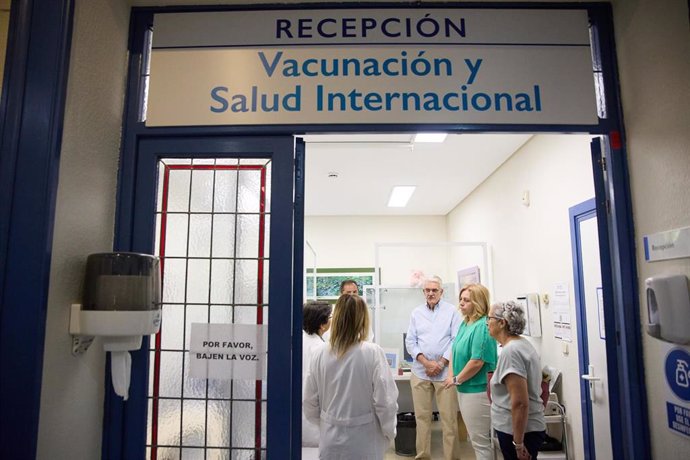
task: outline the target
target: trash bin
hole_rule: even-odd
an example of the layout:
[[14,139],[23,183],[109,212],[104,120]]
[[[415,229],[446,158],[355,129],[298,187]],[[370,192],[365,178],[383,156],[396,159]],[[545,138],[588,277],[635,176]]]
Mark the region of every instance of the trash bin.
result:
[[408,412],[397,414],[397,432],[395,440],[395,454],[402,456],[416,456],[416,422],[414,413]]

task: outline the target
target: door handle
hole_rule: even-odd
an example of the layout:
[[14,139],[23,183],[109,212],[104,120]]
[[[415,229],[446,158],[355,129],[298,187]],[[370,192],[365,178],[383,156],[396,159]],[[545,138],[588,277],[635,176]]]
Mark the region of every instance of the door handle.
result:
[[602,380],[594,375],[594,367],[590,364],[588,367],[588,373],[581,375],[581,378],[586,381],[588,381],[590,393],[590,399],[593,404],[596,401],[594,391],[594,382]]

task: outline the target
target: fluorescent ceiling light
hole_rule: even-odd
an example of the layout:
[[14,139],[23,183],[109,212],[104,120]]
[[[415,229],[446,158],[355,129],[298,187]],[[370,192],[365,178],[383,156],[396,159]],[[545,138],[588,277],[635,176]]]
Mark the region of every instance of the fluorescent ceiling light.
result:
[[417,186],[395,186],[392,190],[388,203],[387,207],[405,207],[413,194]]
[[447,133],[417,133],[414,139],[414,142],[424,143],[440,143],[444,142],[445,138],[447,137]]

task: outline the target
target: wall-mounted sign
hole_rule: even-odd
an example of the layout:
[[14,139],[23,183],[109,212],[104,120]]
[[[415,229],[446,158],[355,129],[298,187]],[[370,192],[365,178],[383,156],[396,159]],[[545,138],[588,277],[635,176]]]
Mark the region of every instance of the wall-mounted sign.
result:
[[267,326],[261,325],[225,324],[191,323],[190,350],[190,376],[194,378],[232,380],[230,379],[266,380],[267,336]]
[[393,124],[397,123],[432,124],[541,124],[594,125],[598,122],[586,10],[411,9],[382,9],[288,10],[180,13],[155,14],[146,126],[294,124]]
[[[690,399],[690,354],[685,349],[679,348],[674,348],[667,354],[664,365],[664,371],[667,384],[674,396],[679,399],[687,403]],[[674,432],[690,438],[690,408],[668,401],[666,402],[668,427]]]
[[644,236],[643,241],[646,261],[650,262],[670,259],[690,257],[690,227],[661,232],[655,234]]

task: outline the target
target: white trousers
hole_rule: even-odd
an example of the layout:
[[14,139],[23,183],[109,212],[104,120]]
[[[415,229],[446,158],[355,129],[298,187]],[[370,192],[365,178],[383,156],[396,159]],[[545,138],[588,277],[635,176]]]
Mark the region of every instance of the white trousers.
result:
[[493,460],[493,455],[491,441],[491,433],[490,404],[486,392],[478,393],[457,393],[459,408],[466,426],[477,460]]

